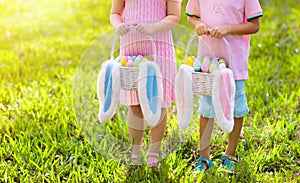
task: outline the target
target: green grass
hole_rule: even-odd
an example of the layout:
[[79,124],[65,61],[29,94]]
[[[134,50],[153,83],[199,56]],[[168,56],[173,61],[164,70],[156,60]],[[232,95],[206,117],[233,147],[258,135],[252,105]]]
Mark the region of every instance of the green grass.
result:
[[[245,123],[237,151],[242,159],[235,174],[230,174],[220,169],[218,160],[212,169],[204,174],[193,172],[191,165],[194,161],[199,142],[198,127],[198,117],[195,113],[190,135],[172,139],[179,140],[177,145],[167,136],[175,131],[177,123],[174,114],[170,111],[166,136],[171,146],[168,157],[162,161],[161,169],[148,170],[146,166],[130,167],[122,160],[127,154],[119,154],[114,160],[107,155],[115,151],[123,151],[128,140],[126,124],[122,122],[124,107],[118,111],[119,118],[100,126],[96,123],[97,101],[94,85],[100,62],[107,59],[107,53],[100,50],[109,48],[111,44],[109,20],[110,1],[81,0],[77,1],[65,0],[54,1],[38,0],[21,1],[11,0],[0,0],[0,169],[0,182],[204,182],[300,182],[300,177],[300,83],[299,55],[300,43],[300,9],[299,2],[290,0],[263,1],[264,16],[261,20],[261,28],[259,33],[252,36],[251,51],[249,62],[249,79],[246,84],[246,89],[250,113],[245,119]],[[217,159],[226,148],[227,136],[217,127],[211,144],[212,150],[212,157]],[[98,145],[101,138],[111,139],[118,143]],[[187,31],[176,38],[180,43],[179,38],[184,40],[191,34]],[[183,54],[183,47],[179,45],[177,49],[180,59]],[[186,27],[183,4],[181,24]],[[106,40],[105,44],[99,44],[99,40]],[[145,143],[149,143],[149,136],[145,137]],[[83,99],[89,99],[85,104]],[[104,133],[102,137],[96,136]]]

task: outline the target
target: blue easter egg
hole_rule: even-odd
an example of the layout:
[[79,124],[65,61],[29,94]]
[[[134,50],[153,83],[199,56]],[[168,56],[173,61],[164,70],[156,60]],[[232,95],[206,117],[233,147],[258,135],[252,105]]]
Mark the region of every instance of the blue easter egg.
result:
[[133,60],[134,60],[138,57],[134,55],[130,58]]
[[200,72],[201,70],[201,63],[196,59],[194,62],[194,66],[193,64],[194,69],[196,72]]

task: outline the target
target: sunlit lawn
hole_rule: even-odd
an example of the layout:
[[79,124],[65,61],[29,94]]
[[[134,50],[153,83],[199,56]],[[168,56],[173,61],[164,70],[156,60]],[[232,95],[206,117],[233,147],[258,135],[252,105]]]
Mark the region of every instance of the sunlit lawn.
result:
[[[193,172],[192,167],[198,146],[198,118],[195,114],[192,124],[195,128],[188,141],[162,161],[161,170],[154,169],[150,170],[145,166],[132,167],[117,159],[105,158],[89,140],[83,131],[78,115],[80,108],[74,108],[77,99],[73,89],[78,83],[78,66],[88,60],[85,52],[98,37],[111,30],[109,18],[110,1],[82,0],[77,1],[65,0],[48,1],[44,0],[0,0],[0,156],[0,182],[137,182],[283,182],[300,182],[300,177],[300,83],[299,53],[300,45],[300,2],[289,0],[263,1],[264,16],[261,20],[261,28],[259,33],[252,37],[252,46],[249,67],[250,79],[245,83],[250,113],[246,118],[237,152],[242,159],[235,173],[231,174],[221,169],[217,160],[226,147],[227,135],[217,129],[212,140],[212,157],[216,159],[214,168],[204,174]],[[127,138],[126,128],[121,117],[113,123],[109,122],[106,126],[117,138]],[[170,110],[168,132],[178,124]],[[186,26],[183,4],[181,25]],[[93,89],[90,96],[96,96]],[[96,107],[92,114],[98,112]],[[178,53],[183,52],[178,47]],[[183,62],[179,59],[178,64]],[[92,73],[82,73],[87,75]],[[93,102],[97,102],[95,97]]]

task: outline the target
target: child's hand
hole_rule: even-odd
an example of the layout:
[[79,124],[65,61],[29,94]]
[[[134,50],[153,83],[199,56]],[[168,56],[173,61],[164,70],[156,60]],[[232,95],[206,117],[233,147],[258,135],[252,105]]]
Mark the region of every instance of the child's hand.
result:
[[123,36],[128,33],[130,29],[129,25],[122,23],[118,25],[115,29],[116,33],[120,36]]
[[212,28],[210,32],[210,36],[215,37],[220,39],[221,38],[229,34],[230,30],[230,26],[226,25],[222,25],[224,26],[217,26]]
[[197,35],[198,34],[199,36],[204,35],[209,35],[209,31],[207,25],[203,23],[200,23],[196,25],[194,29]]
[[142,22],[144,23],[140,23],[136,25],[136,28],[137,32],[138,32],[143,35],[151,35],[156,32],[155,28],[153,27],[151,23],[146,23]]

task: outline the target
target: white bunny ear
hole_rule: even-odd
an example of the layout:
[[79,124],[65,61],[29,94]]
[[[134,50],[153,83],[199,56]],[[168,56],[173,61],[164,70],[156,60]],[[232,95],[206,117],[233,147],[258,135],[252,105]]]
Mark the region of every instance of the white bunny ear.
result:
[[178,124],[180,129],[184,129],[187,128],[190,122],[192,116],[193,106],[193,84],[192,73],[194,72],[193,68],[187,65],[184,64],[179,67],[179,71],[176,75],[175,82],[175,95],[176,105],[178,117]]
[[163,94],[162,77],[158,66],[156,63],[149,61],[144,61],[139,64],[138,83],[137,81],[138,89],[138,95],[140,103],[141,108],[145,119],[151,126],[154,126],[158,123],[161,116],[161,110],[163,98]]
[[216,117],[218,121],[220,126],[226,133],[230,133],[232,131],[234,124],[234,120],[233,113],[234,107],[235,85],[232,71],[229,69],[223,69],[214,72],[215,74],[212,89],[212,98],[214,109],[216,113]]
[[99,102],[99,109],[98,118],[100,122],[104,122],[112,118],[116,111],[116,107],[117,107],[119,101],[120,89],[120,64],[112,60],[110,60],[103,63],[100,72],[98,76],[97,85],[97,94]]

